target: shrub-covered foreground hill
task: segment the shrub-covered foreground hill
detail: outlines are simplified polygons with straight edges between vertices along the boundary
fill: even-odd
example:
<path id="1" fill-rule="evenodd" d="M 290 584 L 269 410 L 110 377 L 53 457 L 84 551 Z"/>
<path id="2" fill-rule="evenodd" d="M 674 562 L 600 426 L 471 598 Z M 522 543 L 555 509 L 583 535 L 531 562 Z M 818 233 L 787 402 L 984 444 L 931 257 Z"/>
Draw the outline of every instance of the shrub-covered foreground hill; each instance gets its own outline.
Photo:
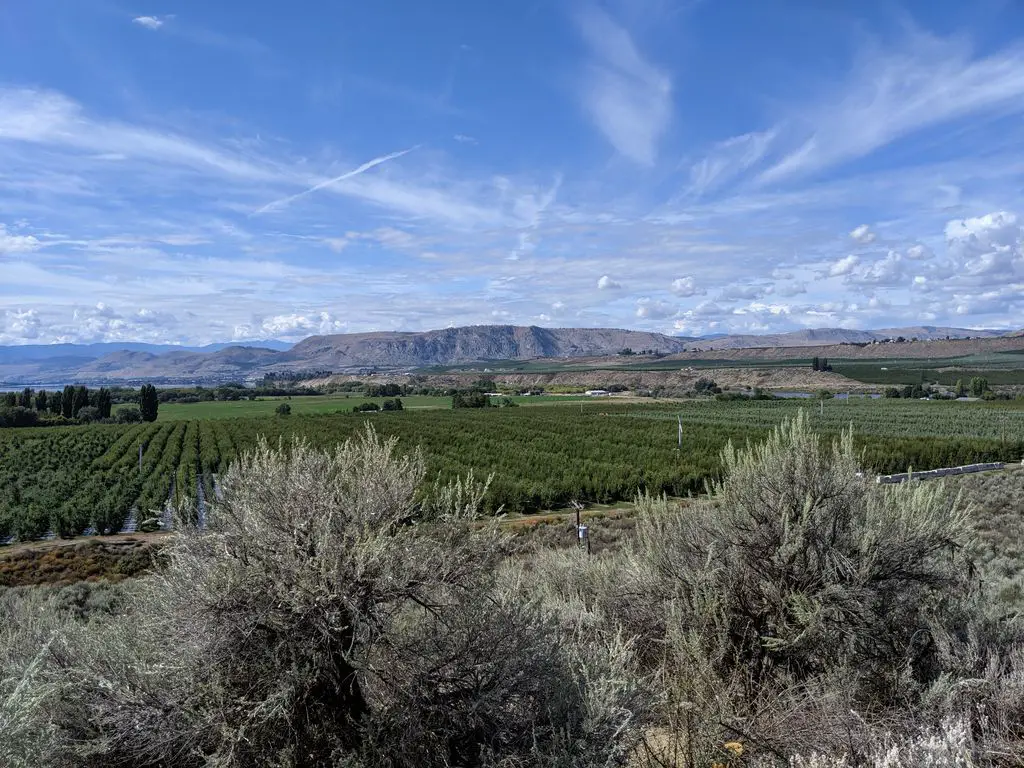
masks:
<path id="1" fill-rule="evenodd" d="M 470 477 L 417 493 L 426 477 L 425 461 L 367 428 L 338 448 L 260 445 L 232 466 L 205 530 L 182 528 L 168 544 L 166 567 L 113 593 L 18 589 L 0 593 L 0 763 L 7 765 L 100 766 L 697 766 L 1012 765 L 1024 746 L 1024 635 L 1005 583 L 995 586 L 978 557 L 967 501 L 939 483 L 881 487 L 857 477 L 858 454 L 848 434 L 831 443 L 816 436 L 802 416 L 771 430 L 764 443 L 723 453 L 724 472 L 707 497 L 679 506 L 654 496 L 640 496 L 635 536 L 626 547 L 589 558 L 578 549 L 517 554 L 498 522 L 477 521 L 485 489 Z"/>

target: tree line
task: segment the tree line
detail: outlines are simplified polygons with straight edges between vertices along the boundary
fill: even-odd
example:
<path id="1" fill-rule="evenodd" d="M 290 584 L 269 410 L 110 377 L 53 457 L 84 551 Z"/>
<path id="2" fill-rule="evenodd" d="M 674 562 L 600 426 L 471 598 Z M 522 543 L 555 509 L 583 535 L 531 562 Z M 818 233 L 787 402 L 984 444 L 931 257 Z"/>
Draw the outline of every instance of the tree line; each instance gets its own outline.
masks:
<path id="1" fill-rule="evenodd" d="M 0 406 L 0 427 L 20 427 L 57 425 L 71 422 L 84 423 L 129 423 L 141 421 L 151 422 L 156 420 L 159 402 L 155 386 L 147 383 L 140 390 L 138 396 L 138 406 L 128 406 L 113 412 L 114 396 L 111 390 L 105 387 L 93 390 L 83 385 L 66 385 L 63 389 L 50 392 L 44 389 L 34 390 L 29 386 L 19 392 L 15 391 L 4 393 Z"/>

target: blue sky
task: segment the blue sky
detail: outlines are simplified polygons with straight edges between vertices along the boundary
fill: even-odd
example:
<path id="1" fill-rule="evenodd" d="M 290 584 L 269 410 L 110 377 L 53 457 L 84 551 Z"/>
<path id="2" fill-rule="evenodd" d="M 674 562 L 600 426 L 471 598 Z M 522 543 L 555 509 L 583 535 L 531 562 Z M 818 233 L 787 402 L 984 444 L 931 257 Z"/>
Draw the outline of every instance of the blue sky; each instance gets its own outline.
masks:
<path id="1" fill-rule="evenodd" d="M 482 323 L 631 327 L 682 335 L 923 324 L 1008 328 L 1024 326 L 1024 5 L 1011 0 L 884 2 L 613 0 L 300 2 L 131 0 L 0 0 L 0 343 L 123 340 L 194 343 L 376 330 L 416 330 Z"/>

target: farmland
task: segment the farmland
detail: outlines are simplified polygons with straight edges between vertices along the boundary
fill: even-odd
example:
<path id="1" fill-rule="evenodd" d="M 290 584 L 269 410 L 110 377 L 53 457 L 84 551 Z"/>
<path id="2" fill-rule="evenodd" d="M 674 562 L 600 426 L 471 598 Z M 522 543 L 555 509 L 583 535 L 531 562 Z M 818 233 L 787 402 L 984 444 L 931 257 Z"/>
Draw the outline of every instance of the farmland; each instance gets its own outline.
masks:
<path id="1" fill-rule="evenodd" d="M 336 398 L 333 413 L 303 412 L 301 398 L 294 398 L 295 414 L 286 418 L 270 416 L 227 418 L 234 403 L 203 403 L 161 408 L 161 420 L 152 424 L 5 430 L 0 433 L 0 537 L 35 538 L 49 531 L 64 536 L 121 529 L 133 506 L 139 519 L 171 503 L 214 498 L 216 479 L 234 458 L 263 436 L 271 441 L 303 437 L 315 445 L 329 446 L 345 439 L 369 421 L 382 433 L 397 436 L 405 449 L 423 448 L 431 476 L 453 477 L 473 470 L 479 475 L 495 474 L 487 500 L 489 510 L 528 512 L 561 506 L 573 499 L 604 503 L 629 498 L 640 488 L 678 496 L 701 492 L 705 480 L 717 474 L 719 450 L 728 442 L 755 439 L 808 404 L 790 401 L 719 402 L 704 400 L 636 404 L 602 400 L 580 405 L 547 401 L 544 407 L 452 411 L 410 397 L 410 411 L 366 415 L 341 412 Z M 975 403 L 871 400 L 831 401 L 807 411 L 813 428 L 833 435 L 852 423 L 868 469 L 882 473 L 982 461 L 1019 461 L 1024 453 L 1024 406 L 1017 402 Z M 277 400 L 246 402 L 245 407 L 275 407 Z M 677 451 L 677 417 L 683 421 L 682 447 Z"/>
<path id="2" fill-rule="evenodd" d="M 250 417 L 273 416 L 277 407 L 283 402 L 288 402 L 293 414 L 327 414 L 350 411 L 354 405 L 366 402 L 372 402 L 380 406 L 386 398 L 371 398 L 350 394 L 297 396 L 288 398 L 282 397 L 263 397 L 253 400 L 206 401 L 195 403 L 165 403 L 160 406 L 158 418 L 162 421 L 195 420 Z M 413 395 L 402 397 L 403 407 L 409 409 L 432 408 L 451 408 L 451 398 Z"/>
<path id="3" fill-rule="evenodd" d="M 931 382 L 951 386 L 958 380 L 980 375 L 996 386 L 1024 385 L 1024 353 L 1019 349 L 977 351 L 953 356 L 941 354 L 957 348 L 956 344 L 930 343 L 910 356 L 904 348 L 896 355 L 890 345 L 877 345 L 873 347 L 839 346 L 817 349 L 764 349 L 724 350 L 714 353 L 678 355 L 667 357 L 627 356 L 572 360 L 494 361 L 486 363 L 488 373 L 499 376 L 518 375 L 556 375 L 612 373 L 652 373 L 720 371 L 724 369 L 738 372 L 763 371 L 811 371 L 813 356 L 826 357 L 835 373 L 857 382 L 872 385 L 893 385 Z M 436 375 L 451 374 L 466 370 L 465 366 L 437 366 L 423 369 L 424 373 Z M 933 349 L 940 354 L 925 354 Z"/>
<path id="4" fill-rule="evenodd" d="M 265 417 L 274 416 L 276 407 L 286 401 L 295 415 L 334 414 L 349 412 L 356 405 L 369 402 L 381 406 L 389 397 L 367 397 L 357 394 L 344 394 L 296 396 L 290 397 L 260 397 L 254 400 L 218 401 L 204 401 L 196 403 L 165 403 L 160 406 L 159 421 L 198 420 L 249 417 Z M 451 409 L 452 398 L 445 396 L 415 395 L 402 395 L 401 399 L 404 410 L 434 409 Z M 582 395 L 544 395 L 540 396 L 514 396 L 510 399 L 518 405 L 530 406 L 563 404 L 584 400 L 592 403 L 593 399 Z"/>

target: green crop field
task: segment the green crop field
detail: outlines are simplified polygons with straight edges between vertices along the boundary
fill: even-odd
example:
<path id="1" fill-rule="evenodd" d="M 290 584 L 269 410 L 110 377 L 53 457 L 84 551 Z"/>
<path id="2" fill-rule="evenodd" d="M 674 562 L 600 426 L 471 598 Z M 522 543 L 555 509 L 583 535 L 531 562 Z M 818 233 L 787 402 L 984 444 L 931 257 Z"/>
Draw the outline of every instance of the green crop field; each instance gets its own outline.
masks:
<path id="1" fill-rule="evenodd" d="M 205 401 L 194 403 L 164 403 L 159 406 L 159 421 L 198 419 L 213 419 L 247 417 L 272 416 L 283 401 L 291 406 L 293 414 L 318 414 L 351 411 L 353 406 L 366 402 L 373 402 L 380 405 L 388 398 L 371 398 L 356 394 L 337 394 L 284 397 L 261 397 L 256 400 L 218 401 Z M 451 408 L 451 398 L 414 395 L 402 397 L 403 407 L 409 409 L 436 408 Z"/>
<path id="2" fill-rule="evenodd" d="M 1017 352 L 1005 352 L 952 358 L 853 360 L 830 360 L 833 371 L 858 381 L 875 384 L 898 385 L 922 383 L 935 383 L 952 387 L 959 378 L 966 382 L 976 376 L 986 377 L 991 385 L 1024 385 L 1024 354 Z"/>
<path id="3" fill-rule="evenodd" d="M 902 400 L 828 400 L 823 406 L 805 401 L 699 401 L 623 403 L 608 399 L 562 404 L 552 397 L 542 408 L 441 409 L 437 398 L 405 411 L 364 414 L 303 412 L 298 407 L 290 417 L 269 416 L 229 418 L 234 403 L 205 403 L 161 408 L 161 420 L 152 424 L 79 426 L 0 430 L 0 537 L 35 538 L 50 530 L 69 537 L 90 529 L 119 531 L 133 506 L 141 519 L 170 502 L 215 497 L 216 481 L 233 459 L 263 436 L 272 441 L 302 437 L 321 447 L 338 443 L 370 422 L 382 433 L 398 436 L 404 449 L 423 447 L 431 475 L 449 478 L 473 470 L 480 476 L 495 475 L 488 497 L 488 508 L 525 513 L 560 506 L 573 499 L 603 503 L 630 498 L 640 488 L 677 495 L 700 492 L 706 480 L 718 472 L 720 450 L 727 442 L 762 438 L 767 429 L 804 409 L 814 428 L 831 435 L 852 423 L 868 470 L 883 472 L 930 468 L 982 461 L 1020 461 L 1024 451 L 1024 404 L 1013 401 L 985 403 Z M 275 407 L 278 400 L 246 402 L 246 407 Z M 338 411 L 345 398 L 318 398 Z M 677 421 L 683 421 L 682 449 L 677 451 Z"/>
<path id="4" fill-rule="evenodd" d="M 371 401 L 379 406 L 388 398 L 378 397 L 374 398 L 351 393 L 345 394 L 280 397 L 261 397 L 255 400 L 221 401 L 203 401 L 195 403 L 164 403 L 159 406 L 159 421 L 273 416 L 277 407 L 283 402 L 288 402 L 294 415 L 327 414 L 352 411 L 353 406 Z M 564 404 L 570 402 L 595 402 L 594 398 L 583 395 L 543 395 L 539 396 L 515 396 L 511 398 L 517 405 L 532 406 Z M 452 401 L 450 397 L 418 395 L 401 396 L 404 409 L 450 409 Z"/>

